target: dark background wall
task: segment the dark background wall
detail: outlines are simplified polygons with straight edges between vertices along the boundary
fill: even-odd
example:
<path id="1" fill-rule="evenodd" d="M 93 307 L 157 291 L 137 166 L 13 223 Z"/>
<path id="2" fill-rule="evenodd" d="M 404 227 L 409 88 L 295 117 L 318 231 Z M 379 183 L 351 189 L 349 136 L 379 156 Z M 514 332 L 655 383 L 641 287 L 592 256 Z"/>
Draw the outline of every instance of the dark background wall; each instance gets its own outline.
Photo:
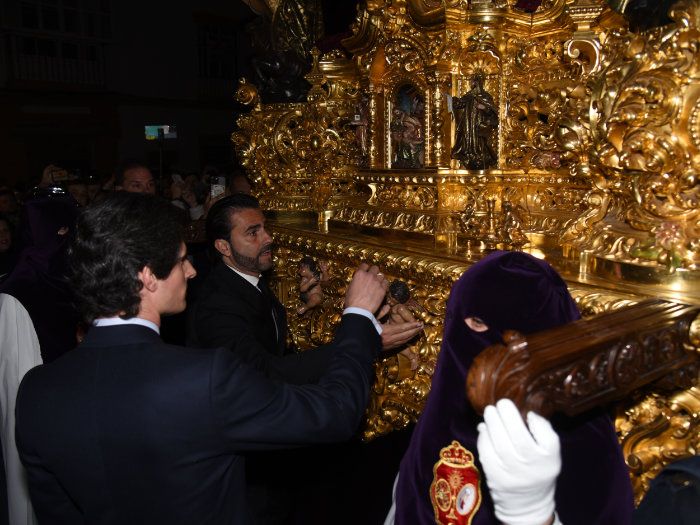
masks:
<path id="1" fill-rule="evenodd" d="M 237 109 L 232 97 L 238 77 L 248 74 L 250 47 L 244 27 L 255 16 L 243 2 L 220 0 L 179 1 L 149 0 L 4 0 L 0 5 L 0 157 L 2 161 L 0 184 L 31 183 L 49 162 L 102 175 L 108 174 L 120 157 L 144 158 L 157 168 L 158 144 L 144 139 L 144 124 L 176 124 L 178 139 L 163 142 L 164 158 L 169 166 L 186 171 L 197 170 L 207 163 L 234 164 L 229 141 Z"/>

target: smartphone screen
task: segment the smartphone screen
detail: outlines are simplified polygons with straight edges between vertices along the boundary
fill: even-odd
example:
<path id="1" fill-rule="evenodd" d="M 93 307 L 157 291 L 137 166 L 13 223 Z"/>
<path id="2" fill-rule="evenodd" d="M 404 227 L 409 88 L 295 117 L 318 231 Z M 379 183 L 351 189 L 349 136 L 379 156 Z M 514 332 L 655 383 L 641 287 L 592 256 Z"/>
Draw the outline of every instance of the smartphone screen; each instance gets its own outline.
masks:
<path id="1" fill-rule="evenodd" d="M 221 176 L 212 176 L 210 182 L 210 191 L 211 197 L 216 197 L 224 193 L 225 189 L 225 177 Z"/>

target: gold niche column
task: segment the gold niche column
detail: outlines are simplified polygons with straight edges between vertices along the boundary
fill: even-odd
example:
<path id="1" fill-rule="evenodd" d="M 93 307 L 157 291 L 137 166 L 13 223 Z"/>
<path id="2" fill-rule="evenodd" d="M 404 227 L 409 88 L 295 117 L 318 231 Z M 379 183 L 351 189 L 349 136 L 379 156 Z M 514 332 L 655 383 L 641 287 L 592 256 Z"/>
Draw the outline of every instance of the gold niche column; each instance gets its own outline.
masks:
<path id="1" fill-rule="evenodd" d="M 369 104 L 370 125 L 369 134 L 369 166 L 373 169 L 380 169 L 384 168 L 386 162 L 383 144 L 385 132 L 384 114 L 385 98 L 383 80 L 387 65 L 383 46 L 379 46 L 369 69 L 369 87 L 370 91 Z"/>
<path id="2" fill-rule="evenodd" d="M 450 89 L 450 82 L 451 78 L 449 73 L 435 70 L 428 75 L 429 94 L 432 101 L 432 108 L 431 128 L 432 144 L 427 161 L 431 166 L 438 167 L 448 167 L 450 162 L 449 158 L 450 146 L 446 136 L 449 131 L 449 119 L 445 117 L 449 114 L 446 108 L 446 95 Z"/>

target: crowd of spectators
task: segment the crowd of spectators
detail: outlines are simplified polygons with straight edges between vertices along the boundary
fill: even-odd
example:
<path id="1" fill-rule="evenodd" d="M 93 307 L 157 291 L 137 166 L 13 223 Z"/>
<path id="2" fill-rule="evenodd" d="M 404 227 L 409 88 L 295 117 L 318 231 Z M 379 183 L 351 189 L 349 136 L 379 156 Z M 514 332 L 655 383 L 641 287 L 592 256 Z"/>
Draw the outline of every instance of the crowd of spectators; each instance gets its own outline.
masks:
<path id="1" fill-rule="evenodd" d="M 76 207 L 81 208 L 100 201 L 109 193 L 115 191 L 156 194 L 169 199 L 193 224 L 189 230 L 191 237 L 196 238 L 199 232 L 203 232 L 203 226 L 199 228 L 197 223 L 203 221 L 208 209 L 217 198 L 212 198 L 211 187 L 212 178 L 225 181 L 224 195 L 235 193 L 251 193 L 252 184 L 242 170 L 226 173 L 211 165 L 207 165 L 199 173 L 174 170 L 157 178 L 146 164 L 131 159 L 118 164 L 109 176 L 101 177 L 95 174 L 84 175 L 78 170 L 71 170 L 52 164 L 47 165 L 37 179 L 37 183 L 30 186 L 24 183 L 14 186 L 0 185 L 0 283 L 6 279 L 16 264 L 23 244 L 19 237 L 21 217 L 26 202 L 38 197 L 62 194 L 73 201 Z"/>
<path id="2" fill-rule="evenodd" d="M 251 183 L 241 171 L 228 176 L 209 166 L 199 174 L 172 173 L 157 180 L 146 164 L 125 162 L 107 179 L 85 178 L 53 164 L 46 167 L 37 186 L 26 192 L 0 186 L 0 349 L 0 376 L 6 388 L 0 392 L 0 458 L 7 476 L 0 479 L 0 525 L 7 513 L 10 523 L 35 523 L 15 444 L 15 396 L 23 374 L 40 363 L 50 366 L 33 369 L 17 397 L 17 442 L 33 488 L 32 500 L 44 523 L 98 521 L 119 514 L 115 522 L 224 523 L 281 523 L 324 523 L 342 507 L 347 518 L 362 491 L 381 493 L 373 522 L 383 516 L 390 483 L 367 481 L 361 454 L 352 455 L 352 443 L 272 457 L 273 449 L 347 441 L 354 433 L 364 409 L 380 347 L 391 351 L 406 344 L 423 329 L 421 322 L 381 321 L 391 305 L 381 306 L 389 286 L 379 268 L 361 265 L 347 288 L 343 317 L 332 345 L 299 354 L 286 348 L 286 312 L 265 281 L 272 266 L 272 241 L 257 199 L 236 193 L 251 193 Z M 525 422 L 508 399 L 486 408 L 483 422 L 469 407 L 462 391 L 470 365 L 483 348 L 500 341 L 506 328 L 534 332 L 575 321 L 580 315 L 562 280 L 548 264 L 520 252 L 495 252 L 475 264 L 454 284 L 447 305 L 445 331 L 429 399 L 407 445 L 394 486 L 393 503 L 384 525 L 427 524 L 460 514 L 462 523 L 558 524 L 563 523 L 632 523 L 632 488 L 609 414 L 595 411 L 575 419 L 546 420 L 530 413 Z M 698 463 L 680 463 L 656 484 L 656 495 L 642 508 L 638 523 L 654 523 L 677 507 L 696 520 Z M 191 300 L 199 267 L 179 220 L 206 226 L 207 240 L 220 256 L 200 289 L 199 303 Z M 106 457 L 90 449 L 105 430 L 89 418 L 109 423 L 109 468 L 93 468 Z M 185 305 L 192 302 L 190 353 L 170 345 L 184 342 Z M 389 457 L 368 455 L 370 467 L 391 468 Z M 81 321 L 75 302 L 100 306 Z M 326 465 L 326 454 L 350 457 L 345 466 Z M 94 398 L 74 394 L 97 386 L 101 389 Z M 109 490 L 130 496 L 123 502 L 106 495 Z M 159 456 L 144 462 L 144 452 L 158 448 Z M 72 287 L 67 278 L 72 234 Z M 451 464 L 451 457 L 468 458 L 466 464 Z M 327 491 L 328 478 L 342 482 Z M 153 434 L 139 432 L 142 427 L 157 428 Z M 137 280 L 141 285 L 130 292 L 127 285 Z M 162 195 L 166 200 L 132 193 Z M 355 517 L 345 522 L 369 523 Z M 83 213 L 78 209 L 96 203 Z"/>
<path id="3" fill-rule="evenodd" d="M 0 184 L 0 349 L 0 380 L 4 386 L 0 394 L 0 461 L 0 469 L 0 523 L 36 523 L 14 440 L 14 409 L 18 385 L 26 371 L 39 364 L 52 363 L 83 340 L 89 328 L 77 311 L 75 292 L 68 280 L 69 247 L 77 229 L 76 222 L 82 208 L 105 201 L 110 194 L 142 193 L 162 196 L 173 204 L 173 214 L 190 223 L 187 241 L 197 241 L 198 232 L 203 232 L 207 209 L 215 201 L 210 190 L 210 179 L 216 176 L 217 198 L 242 189 L 250 192 L 250 185 L 242 172 L 229 175 L 220 173 L 215 167 L 207 167 L 200 173 L 181 175 L 175 172 L 156 178 L 147 165 L 129 160 L 117 166 L 109 177 L 87 175 L 50 163 L 34 180 L 20 181 L 13 186 Z M 163 326 L 163 337 L 171 341 L 184 341 L 183 322 L 177 315 Z"/>

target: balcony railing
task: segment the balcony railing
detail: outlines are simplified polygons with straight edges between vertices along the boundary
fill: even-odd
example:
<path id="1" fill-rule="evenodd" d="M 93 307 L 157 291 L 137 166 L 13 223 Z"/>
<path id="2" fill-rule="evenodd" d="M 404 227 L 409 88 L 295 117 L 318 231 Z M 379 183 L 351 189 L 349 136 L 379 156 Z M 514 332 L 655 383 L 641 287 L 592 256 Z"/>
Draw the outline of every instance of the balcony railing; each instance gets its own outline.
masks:
<path id="1" fill-rule="evenodd" d="M 9 81 L 22 83 L 27 82 L 55 83 L 92 89 L 105 87 L 105 61 L 102 41 L 31 33 L 5 33 L 8 54 Z"/>

